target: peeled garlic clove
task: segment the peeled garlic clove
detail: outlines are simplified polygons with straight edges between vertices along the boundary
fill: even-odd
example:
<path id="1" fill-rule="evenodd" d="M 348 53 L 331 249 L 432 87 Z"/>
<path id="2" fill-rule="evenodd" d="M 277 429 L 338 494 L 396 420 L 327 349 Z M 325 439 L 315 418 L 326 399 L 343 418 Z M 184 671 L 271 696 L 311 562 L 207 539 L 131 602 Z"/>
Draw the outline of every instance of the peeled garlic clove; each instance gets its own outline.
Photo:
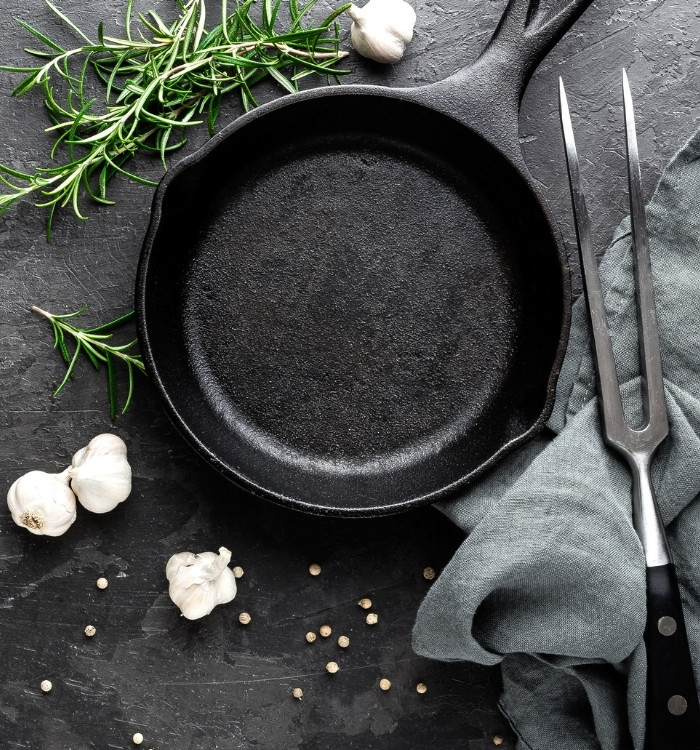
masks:
<path id="1" fill-rule="evenodd" d="M 94 437 L 88 445 L 77 452 L 73 457 L 72 464 L 69 470 L 72 489 L 79 501 L 86 509 L 96 513 L 104 513 L 111 510 L 127 498 L 131 491 L 131 469 L 126 457 L 127 449 L 123 440 L 114 434 L 106 433 Z"/>
<path id="2" fill-rule="evenodd" d="M 224 547 L 220 547 L 219 554 L 212 552 L 206 552 L 195 554 L 188 552 L 177 553 L 170 558 L 166 566 L 166 576 L 169 582 L 169 595 L 187 619 L 194 620 L 208 615 L 216 605 L 231 601 L 235 597 L 237 590 L 235 577 L 232 570 L 227 567 L 232 553 Z"/>
<path id="3" fill-rule="evenodd" d="M 68 470 L 60 474 L 52 474 L 40 471 L 32 471 L 17 479 L 10 488 L 7 495 L 7 503 L 15 523 L 28 529 L 31 533 L 39 535 L 58 536 L 64 534 L 76 519 L 76 499 L 68 484 Z"/>
<path id="4" fill-rule="evenodd" d="M 362 9 L 352 4 L 347 12 L 353 21 L 351 28 L 351 40 L 354 48 L 361 55 L 381 63 L 396 63 L 403 55 L 407 44 L 411 41 L 416 20 L 415 10 L 404 0 L 370 0 Z"/>

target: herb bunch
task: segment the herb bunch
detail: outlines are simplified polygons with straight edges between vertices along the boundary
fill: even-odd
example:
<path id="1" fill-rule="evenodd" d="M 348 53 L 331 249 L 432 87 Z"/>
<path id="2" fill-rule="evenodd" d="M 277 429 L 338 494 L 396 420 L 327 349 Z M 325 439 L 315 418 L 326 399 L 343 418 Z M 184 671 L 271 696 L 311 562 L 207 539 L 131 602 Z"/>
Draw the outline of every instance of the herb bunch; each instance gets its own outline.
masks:
<path id="1" fill-rule="evenodd" d="M 350 71 L 338 69 L 338 61 L 348 53 L 339 50 L 339 28 L 335 19 L 351 5 L 340 6 L 316 26 L 304 28 L 305 18 L 318 0 L 309 0 L 300 8 L 297 0 L 285 2 L 289 18 L 284 31 L 279 31 L 282 0 L 262 0 L 259 23 L 250 14 L 255 0 L 237 0 L 229 15 L 228 0 L 221 0 L 221 23 L 207 31 L 205 0 L 176 0 L 179 17 L 169 26 L 154 11 L 140 15 L 136 33 L 132 31 L 132 0 L 126 0 L 125 39 L 106 35 L 100 23 L 94 41 L 48 0 L 47 4 L 82 42 L 79 46 L 67 50 L 23 20 L 16 21 L 46 48 L 25 50 L 43 62 L 35 67 L 0 66 L 0 70 L 26 74 L 12 94 L 20 97 L 40 87 L 52 125 L 46 130 L 57 134 L 50 156 L 54 160 L 59 151 L 66 157 L 55 165 L 37 168 L 33 175 L 0 164 L 0 180 L 9 191 L 0 195 L 0 214 L 24 197 L 36 193 L 42 197 L 36 205 L 48 208 L 47 235 L 49 240 L 55 210 L 69 205 L 80 219 L 85 219 L 78 202 L 83 192 L 100 204 L 114 204 L 107 196 L 107 184 L 117 173 L 148 186 L 157 183 L 126 170 L 124 164 L 140 150 L 156 151 L 167 170 L 166 155 L 186 143 L 185 130 L 205 122 L 213 135 L 223 97 L 238 90 L 246 111 L 258 105 L 251 88 L 269 76 L 287 92 L 297 92 L 299 79 L 315 73 L 330 80 Z M 99 108 L 89 95 L 93 74 L 105 85 L 104 104 Z M 54 84 L 60 85 L 60 97 Z"/>
<path id="2" fill-rule="evenodd" d="M 117 411 L 117 394 L 115 369 L 116 363 L 120 362 L 126 366 L 128 373 L 128 394 L 120 413 L 125 413 L 132 401 L 134 386 L 134 369 L 145 374 L 145 366 L 139 354 L 129 352 L 138 344 L 136 339 L 122 345 L 114 345 L 109 342 L 112 337 L 114 329 L 131 320 L 135 313 L 131 311 L 105 324 L 91 328 L 80 328 L 69 321 L 85 312 L 87 304 L 74 313 L 60 315 L 50 313 L 36 306 L 31 309 L 45 317 L 51 322 L 55 340 L 54 348 L 58 349 L 67 365 L 65 376 L 53 395 L 57 396 L 73 376 L 79 356 L 82 351 L 98 371 L 103 364 L 107 372 L 110 418 L 114 421 Z M 66 342 L 66 335 L 73 337 L 75 348 L 71 355 Z"/>

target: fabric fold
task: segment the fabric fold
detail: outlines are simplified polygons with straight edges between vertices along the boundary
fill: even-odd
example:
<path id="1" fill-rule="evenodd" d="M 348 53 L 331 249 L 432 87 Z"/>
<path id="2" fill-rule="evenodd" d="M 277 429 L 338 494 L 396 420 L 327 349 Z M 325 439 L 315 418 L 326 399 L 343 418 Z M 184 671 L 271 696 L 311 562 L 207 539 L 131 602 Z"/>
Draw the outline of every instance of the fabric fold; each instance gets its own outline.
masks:
<path id="1" fill-rule="evenodd" d="M 509 457 L 459 497 L 438 507 L 467 534 L 464 542 L 433 585 L 418 612 L 414 632 L 414 650 L 432 658 L 502 665 L 504 691 L 500 705 L 519 736 L 518 750 L 643 750 L 646 658 L 642 641 L 646 614 L 644 557 L 632 523 L 630 474 L 625 464 L 602 440 L 586 308 L 582 298 L 574 306 L 569 345 L 557 387 L 557 398 L 547 431 Z M 652 463 L 652 476 L 678 572 L 697 678 L 700 660 L 700 546 L 700 426 L 700 132 L 678 152 L 665 171 L 646 211 L 671 432 Z M 633 263 L 628 219 L 618 228 L 600 266 L 603 288 L 625 411 L 631 426 L 642 424 Z"/>

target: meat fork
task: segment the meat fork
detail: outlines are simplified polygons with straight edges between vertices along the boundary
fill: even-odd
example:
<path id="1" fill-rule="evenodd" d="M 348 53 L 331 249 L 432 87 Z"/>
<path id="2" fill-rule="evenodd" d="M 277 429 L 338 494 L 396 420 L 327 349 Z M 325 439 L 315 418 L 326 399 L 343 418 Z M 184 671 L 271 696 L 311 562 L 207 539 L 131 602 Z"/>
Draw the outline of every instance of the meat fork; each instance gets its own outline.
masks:
<path id="1" fill-rule="evenodd" d="M 644 549 L 647 572 L 647 622 L 644 636 L 647 658 L 646 750 L 698 750 L 700 746 L 700 709 L 676 575 L 650 476 L 650 464 L 655 451 L 669 433 L 644 206 L 641 191 L 641 177 L 632 101 L 627 75 L 623 69 L 623 94 L 632 236 L 635 264 L 635 281 L 643 403 L 645 424 L 639 429 L 630 429 L 625 420 L 597 265 L 591 238 L 590 223 L 581 182 L 578 158 L 564 85 L 559 79 L 560 113 L 585 291 L 591 322 L 602 419 L 605 441 L 626 459 L 632 474 L 632 491 L 634 526 Z"/>

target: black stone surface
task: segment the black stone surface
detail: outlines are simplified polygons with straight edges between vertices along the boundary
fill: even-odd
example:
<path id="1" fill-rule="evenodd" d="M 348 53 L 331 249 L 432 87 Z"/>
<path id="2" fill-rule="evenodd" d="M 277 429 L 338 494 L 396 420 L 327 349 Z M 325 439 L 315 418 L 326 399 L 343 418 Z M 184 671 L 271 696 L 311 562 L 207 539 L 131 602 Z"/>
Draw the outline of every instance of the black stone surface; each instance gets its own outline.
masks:
<path id="1" fill-rule="evenodd" d="M 474 665 L 433 663 L 411 653 L 410 633 L 415 611 L 429 583 L 422 578 L 423 566 L 444 567 L 462 537 L 432 509 L 369 522 L 326 520 L 301 515 L 244 497 L 192 454 L 166 419 L 147 380 L 141 380 L 131 412 L 110 424 L 103 375 L 86 370 L 56 401 L 49 395 L 64 373 L 47 324 L 28 311 L 33 303 L 58 312 L 90 304 L 88 321 L 100 322 L 130 307 L 137 259 L 148 217 L 149 189 L 115 182 L 116 207 L 91 210 L 89 222 L 59 216 L 52 245 L 43 236 L 44 216 L 25 201 L 0 219 L 1 342 L 0 483 L 4 489 L 27 470 L 61 471 L 77 449 L 98 433 L 111 429 L 127 440 L 135 485 L 130 499 L 105 517 L 82 512 L 68 533 L 56 539 L 32 536 L 14 525 L 6 511 L 0 513 L 0 747 L 44 750 L 128 748 L 137 730 L 153 750 L 225 749 L 424 748 L 486 750 L 497 733 L 511 749 L 516 740 L 497 709 L 498 671 Z M 570 247 L 573 236 L 556 101 L 556 79 L 561 74 L 567 83 L 597 245 L 602 249 L 626 208 L 620 69 L 627 67 L 635 99 L 645 194 L 650 195 L 662 166 L 697 126 L 700 13 L 688 0 L 596 1 L 536 72 L 524 96 L 520 136 L 526 162 L 543 187 Z M 352 81 L 404 85 L 437 81 L 473 59 L 498 19 L 505 0 L 427 0 L 415 3 L 419 19 L 415 38 L 402 62 L 388 69 L 351 58 Z M 168 599 L 163 567 L 174 551 L 215 549 L 224 544 L 245 570 L 236 599 L 197 623 L 183 620 Z M 38 93 L 17 101 L 8 97 L 15 77 L 0 72 L 0 161 L 23 170 L 44 161 L 50 138 L 40 132 L 44 117 Z M 0 60 L 21 63 L 27 40 L 11 20 L 17 14 L 69 41 L 40 0 L 7 0 L 0 11 Z M 65 1 L 60 6 L 89 30 L 101 19 L 114 30 L 121 24 L 123 0 Z M 380 622 L 370 629 L 355 602 L 364 595 L 372 598 Z M 307 645 L 303 634 L 327 622 L 334 628 L 331 638 Z M 170 2 L 136 3 L 170 17 Z M 351 646 L 342 653 L 334 641 L 340 633 L 350 636 Z M 332 677 L 324 672 L 327 660 L 338 660 L 342 670 Z M 158 164 L 144 159 L 141 173 L 158 176 Z M 234 101 L 222 115 L 222 123 L 241 113 Z M 379 692 L 377 682 L 385 675 L 394 685 L 388 693 Z M 54 689 L 46 695 L 38 687 L 43 678 L 52 680 Z M 106 592 L 94 587 L 100 574 L 111 581 Z M 253 620 L 245 629 L 236 618 L 245 609 Z M 313 561 L 324 569 L 317 579 L 306 572 Z M 82 634 L 88 622 L 98 629 L 92 640 Z M 290 696 L 295 685 L 305 690 L 300 703 Z M 201 144 L 206 136 L 199 131 L 188 148 Z M 414 690 L 420 680 L 429 687 L 423 696 Z M 262 100 L 279 93 L 269 87 Z"/>

